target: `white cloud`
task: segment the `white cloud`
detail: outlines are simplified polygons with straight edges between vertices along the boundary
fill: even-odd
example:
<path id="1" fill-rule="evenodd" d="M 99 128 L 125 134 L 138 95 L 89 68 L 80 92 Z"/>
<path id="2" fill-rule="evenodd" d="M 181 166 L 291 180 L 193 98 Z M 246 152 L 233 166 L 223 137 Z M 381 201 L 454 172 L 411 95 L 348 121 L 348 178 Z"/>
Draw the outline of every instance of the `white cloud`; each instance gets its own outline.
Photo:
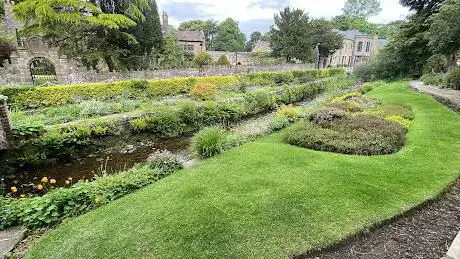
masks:
<path id="1" fill-rule="evenodd" d="M 190 10 L 191 14 L 201 13 L 201 18 L 205 17 L 210 19 L 221 20 L 230 17 L 241 22 L 246 22 L 253 20 L 272 19 L 274 14 L 279 10 L 268 8 L 262 8 L 256 5 L 250 3 L 261 2 L 257 0 L 167 0 L 157 0 L 161 11 L 165 10 L 172 13 L 172 8 L 180 8 L 180 6 L 186 4 L 189 9 L 192 5 L 194 10 Z M 303 9 L 311 16 L 316 18 L 321 17 L 329 18 L 340 14 L 345 0 L 289 0 L 290 6 Z M 400 5 L 398 0 L 381 0 L 383 10 L 381 14 L 370 19 L 372 22 L 387 23 L 395 20 L 404 18 L 408 14 L 408 10 Z M 170 21 L 171 25 L 176 25 L 180 22 L 189 18 L 171 16 Z M 286 3 L 286 0 L 277 0 Z"/>

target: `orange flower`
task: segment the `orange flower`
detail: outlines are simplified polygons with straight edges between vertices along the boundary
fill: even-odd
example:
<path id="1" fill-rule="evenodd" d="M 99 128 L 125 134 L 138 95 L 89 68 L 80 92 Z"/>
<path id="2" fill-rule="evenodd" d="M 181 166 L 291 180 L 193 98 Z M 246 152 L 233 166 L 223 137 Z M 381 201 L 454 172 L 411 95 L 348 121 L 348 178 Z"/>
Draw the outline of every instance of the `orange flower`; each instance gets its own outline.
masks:
<path id="1" fill-rule="evenodd" d="M 17 188 L 13 186 L 12 188 L 11 186 L 11 192 L 16 193 L 17 192 Z"/>
<path id="2" fill-rule="evenodd" d="M 68 185 L 71 183 L 69 182 L 71 181 L 67 180 L 64 182 Z"/>
<path id="3" fill-rule="evenodd" d="M 41 180 L 42 183 L 47 183 L 48 182 L 48 178 L 47 177 L 43 177 Z"/>
<path id="4" fill-rule="evenodd" d="M 44 187 L 42 186 L 44 185 L 39 184 L 38 186 L 37 184 L 37 189 L 41 191 L 41 189 L 42 191 Z"/>
<path id="5" fill-rule="evenodd" d="M 50 181 L 50 184 L 56 184 L 56 180 L 54 179 L 50 179 L 49 183 Z"/>

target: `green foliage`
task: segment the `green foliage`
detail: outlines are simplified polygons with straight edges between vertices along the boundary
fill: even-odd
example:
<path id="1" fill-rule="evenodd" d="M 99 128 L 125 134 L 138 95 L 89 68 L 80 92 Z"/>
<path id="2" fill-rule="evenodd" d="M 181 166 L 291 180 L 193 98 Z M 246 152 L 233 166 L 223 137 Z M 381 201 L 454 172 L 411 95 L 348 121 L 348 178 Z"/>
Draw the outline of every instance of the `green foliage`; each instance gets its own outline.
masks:
<path id="1" fill-rule="evenodd" d="M 217 60 L 216 64 L 222 66 L 229 66 L 230 64 L 230 63 L 226 55 L 223 55 Z"/>
<path id="2" fill-rule="evenodd" d="M 53 106 L 75 103 L 85 100 L 93 100 L 104 101 L 122 98 L 137 98 L 173 95 L 189 92 L 195 83 L 209 83 L 221 86 L 229 84 L 238 80 L 237 76 L 216 76 L 214 77 L 186 78 L 177 78 L 158 80 L 141 81 L 137 80 L 129 81 L 123 81 L 111 83 L 99 83 L 75 85 L 63 86 L 39 87 L 0 87 L 0 94 L 4 95 L 9 97 L 9 104 L 16 108 L 31 108 Z"/>
<path id="3" fill-rule="evenodd" d="M 362 17 L 366 18 L 372 16 L 378 15 L 382 10 L 380 2 L 377 0 L 347 0 L 345 3 L 343 10 L 344 15 L 350 17 Z"/>
<path id="4" fill-rule="evenodd" d="M 285 141 L 290 144 L 317 150 L 335 152 L 348 154 L 371 155 L 375 155 L 388 154 L 396 152 L 404 145 L 405 134 L 406 130 L 400 125 L 380 118 L 367 115 L 352 115 L 332 120 L 329 124 L 317 124 L 307 121 L 298 124 L 289 129 L 285 135 Z"/>
<path id="5" fill-rule="evenodd" d="M 444 87 L 445 79 L 445 74 L 439 73 L 441 74 L 431 73 L 426 73 L 425 75 L 424 73 L 420 79 L 424 84 L 429 85 L 441 87 Z"/>
<path id="6" fill-rule="evenodd" d="M 230 52 L 243 51 L 245 47 L 246 37 L 244 33 L 240 31 L 239 27 L 238 22 L 230 18 L 228 18 L 221 22 L 217 27 L 217 31 L 216 36 L 214 40 L 214 49 L 220 51 L 228 51 Z"/>
<path id="7" fill-rule="evenodd" d="M 168 31 L 163 37 L 163 50 L 159 53 L 159 57 L 158 62 L 160 67 L 165 69 L 183 67 L 187 65 L 186 54 L 179 44 L 174 34 Z"/>
<path id="8" fill-rule="evenodd" d="M 428 44 L 435 54 L 436 53 L 447 55 L 452 59 L 450 66 L 456 66 L 455 62 L 455 56 L 460 48 L 460 37 L 457 36 L 460 34 L 460 16 L 458 15 L 460 12 L 460 0 L 446 0 L 443 4 L 438 13 L 433 14 L 430 18 L 431 26 L 427 33 L 427 37 L 429 40 Z"/>
<path id="9" fill-rule="evenodd" d="M 338 33 L 334 31 L 333 23 L 327 20 L 323 19 L 315 19 L 310 22 L 312 28 L 313 42 L 320 43 L 319 48 L 320 59 L 321 58 L 325 59 L 333 54 L 338 50 L 342 48 L 343 42 L 343 36 Z"/>
<path id="10" fill-rule="evenodd" d="M 257 31 L 251 33 L 249 41 L 246 43 L 245 50 L 247 52 L 251 52 L 254 48 L 256 44 L 259 40 L 262 40 L 263 36 L 261 32 Z"/>
<path id="11" fill-rule="evenodd" d="M 369 82 L 373 81 L 377 77 L 376 72 L 375 62 L 372 61 L 367 64 L 363 64 L 353 69 L 353 76 L 359 80 L 363 81 L 364 82 Z"/>
<path id="12" fill-rule="evenodd" d="M 276 112 L 275 117 L 282 117 L 288 119 L 289 122 L 293 122 L 296 121 L 302 117 L 302 112 L 300 108 L 301 107 L 295 107 L 291 105 L 282 105 L 278 111 Z"/>
<path id="13" fill-rule="evenodd" d="M 193 61 L 193 63 L 201 69 L 203 69 L 203 67 L 211 65 L 213 62 L 213 58 L 206 52 L 199 52 L 201 53 L 197 54 Z"/>
<path id="14" fill-rule="evenodd" d="M 279 116 L 274 116 L 269 123 L 269 125 L 268 127 L 271 132 L 275 132 L 285 128 L 291 124 L 291 123 L 288 118 Z"/>
<path id="15" fill-rule="evenodd" d="M 288 6 L 278 14 L 275 15 L 275 24 L 270 31 L 270 44 L 273 50 L 273 54 L 276 56 L 284 57 L 288 62 L 295 58 L 304 62 L 312 61 L 314 57 L 314 46 L 317 44 L 311 36 L 311 28 L 309 24 L 310 23 L 308 15 L 299 9 L 291 10 Z"/>
<path id="16" fill-rule="evenodd" d="M 176 110 L 164 109 L 143 117 L 135 119 L 130 122 L 132 129 L 136 132 L 147 132 L 155 134 L 160 137 L 176 137 L 182 134 L 184 129 L 184 125 L 181 120 L 179 114 Z"/>
<path id="17" fill-rule="evenodd" d="M 191 95 L 196 98 L 202 100 L 206 100 L 211 99 L 215 96 L 217 92 L 217 88 L 215 85 L 207 83 L 198 83 L 200 84 L 196 84 L 191 90 Z"/>
<path id="18" fill-rule="evenodd" d="M 192 140 L 192 150 L 203 158 L 211 157 L 221 153 L 225 150 L 227 144 L 227 140 L 228 134 L 222 129 L 218 127 L 208 127 L 195 134 Z"/>
<path id="19" fill-rule="evenodd" d="M 459 90 L 460 78 L 460 69 L 456 69 L 448 73 L 445 78 L 445 85 L 447 88 L 451 88 Z"/>
<path id="20" fill-rule="evenodd" d="M 397 123 L 404 127 L 405 129 L 409 129 L 411 125 L 412 122 L 409 120 L 402 117 L 398 115 L 394 115 L 384 118 L 387 120 L 391 122 Z"/>
<path id="21" fill-rule="evenodd" d="M 448 64 L 448 62 L 445 56 L 444 55 L 436 54 L 435 54 L 428 59 L 425 65 L 425 71 L 429 73 L 442 73 L 447 72 Z"/>
<path id="22" fill-rule="evenodd" d="M 61 188 L 52 190 L 40 197 L 34 197 L 23 200 L 0 198 L 0 204 L 2 208 L 2 212 L 0 215 L 0 229 L 4 229 L 12 225 L 24 225 L 32 229 L 52 226 L 60 222 L 64 219 L 78 216 L 105 204 L 109 203 L 131 192 L 163 178 L 167 176 L 177 169 L 178 165 L 162 156 L 161 159 L 157 157 L 154 161 L 167 161 L 164 166 L 155 162 L 155 166 L 138 166 L 132 169 L 118 174 L 101 177 L 91 182 L 80 182 L 69 188 Z"/>
<path id="23" fill-rule="evenodd" d="M 157 151 L 153 154 L 150 155 L 147 160 L 147 164 L 150 169 L 153 169 L 162 170 L 169 173 L 179 170 L 183 168 L 182 164 L 179 160 L 178 157 L 169 151 L 167 150 L 163 150 L 165 151 Z"/>

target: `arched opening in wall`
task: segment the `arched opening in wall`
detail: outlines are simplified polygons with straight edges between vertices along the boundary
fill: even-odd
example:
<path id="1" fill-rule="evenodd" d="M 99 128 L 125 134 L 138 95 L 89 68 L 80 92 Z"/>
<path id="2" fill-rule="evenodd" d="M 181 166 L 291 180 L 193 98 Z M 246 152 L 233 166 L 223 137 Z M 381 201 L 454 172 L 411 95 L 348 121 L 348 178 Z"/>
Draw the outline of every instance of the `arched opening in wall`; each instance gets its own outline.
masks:
<path id="1" fill-rule="evenodd" d="M 56 74 L 55 67 L 48 59 L 41 57 L 36 57 L 31 60 L 29 64 L 29 67 L 32 79 L 34 85 L 38 86 L 39 85 L 45 85 L 56 84 L 57 82 L 57 78 Z"/>

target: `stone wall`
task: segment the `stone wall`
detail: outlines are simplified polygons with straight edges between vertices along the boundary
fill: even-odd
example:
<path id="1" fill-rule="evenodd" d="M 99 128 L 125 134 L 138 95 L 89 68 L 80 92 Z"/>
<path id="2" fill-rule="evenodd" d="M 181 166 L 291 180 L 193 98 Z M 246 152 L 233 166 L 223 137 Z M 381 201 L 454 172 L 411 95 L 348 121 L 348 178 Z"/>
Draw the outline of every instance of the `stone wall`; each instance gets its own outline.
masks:
<path id="1" fill-rule="evenodd" d="M 9 110 L 7 104 L 7 97 L 5 96 L 0 95 L 0 150 L 8 148 L 8 144 L 7 139 L 11 138 L 12 132 L 12 125 Z"/>
<path id="2" fill-rule="evenodd" d="M 235 52 L 215 51 L 208 51 L 208 54 L 216 61 L 222 56 L 227 56 L 227 58 L 232 66 L 236 66 L 237 64 L 242 65 L 253 65 L 252 54 L 251 52 Z"/>
<path id="3" fill-rule="evenodd" d="M 285 65 L 261 66 L 245 66 L 223 67 L 211 67 L 206 69 L 203 75 L 199 73 L 198 69 L 194 68 L 184 69 L 156 70 L 136 71 L 114 72 L 105 72 L 97 73 L 94 71 L 76 71 L 67 76 L 68 79 L 67 84 L 89 83 L 94 82 L 109 82 L 134 79 L 162 79 L 178 77 L 216 76 L 241 74 L 253 72 L 272 71 L 281 71 L 304 70 L 313 68 L 313 64 L 283 64 Z"/>

